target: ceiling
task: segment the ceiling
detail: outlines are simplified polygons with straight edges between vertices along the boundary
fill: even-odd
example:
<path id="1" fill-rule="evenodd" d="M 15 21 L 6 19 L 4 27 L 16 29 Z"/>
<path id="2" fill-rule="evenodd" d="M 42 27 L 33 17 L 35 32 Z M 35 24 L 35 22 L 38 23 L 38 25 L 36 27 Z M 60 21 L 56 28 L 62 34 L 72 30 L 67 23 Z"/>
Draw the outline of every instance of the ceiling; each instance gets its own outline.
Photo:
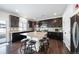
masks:
<path id="1" fill-rule="evenodd" d="M 68 5 L 66 4 L 0 4 L 0 10 L 3 10 L 8 12 L 15 13 L 25 18 L 39 20 L 43 20 L 51 18 L 60 17 L 62 16 L 65 10 Z"/>

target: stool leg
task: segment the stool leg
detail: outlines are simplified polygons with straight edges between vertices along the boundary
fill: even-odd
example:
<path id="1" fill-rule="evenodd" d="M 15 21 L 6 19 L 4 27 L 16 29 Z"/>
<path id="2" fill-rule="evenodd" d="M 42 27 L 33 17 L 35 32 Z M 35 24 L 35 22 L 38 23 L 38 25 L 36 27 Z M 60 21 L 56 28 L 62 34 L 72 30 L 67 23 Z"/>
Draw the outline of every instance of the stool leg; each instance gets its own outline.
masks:
<path id="1" fill-rule="evenodd" d="M 31 46 L 31 53 L 32 51 L 32 44 Z"/>
<path id="2" fill-rule="evenodd" d="M 36 52 L 37 51 L 36 48 L 35 44 L 34 47 Z"/>
<path id="3" fill-rule="evenodd" d="M 22 48 L 23 44 L 21 44 L 20 53 L 22 53 Z"/>
<path id="4" fill-rule="evenodd" d="M 26 43 L 24 41 L 21 45 L 20 51 L 22 54 L 22 49 L 25 53 L 26 45 L 25 47 Z M 21 48 L 24 46 L 24 49 Z"/>
<path id="5" fill-rule="evenodd" d="M 24 42 L 24 54 L 26 51 L 26 42 Z"/>

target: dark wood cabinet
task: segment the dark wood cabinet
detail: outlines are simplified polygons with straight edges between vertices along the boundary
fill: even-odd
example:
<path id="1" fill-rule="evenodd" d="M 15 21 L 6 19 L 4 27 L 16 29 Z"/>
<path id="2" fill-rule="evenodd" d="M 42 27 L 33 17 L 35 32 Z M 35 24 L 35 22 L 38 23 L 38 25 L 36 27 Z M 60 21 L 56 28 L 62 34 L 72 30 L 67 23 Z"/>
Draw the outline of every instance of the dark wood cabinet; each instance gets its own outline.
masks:
<path id="1" fill-rule="evenodd" d="M 62 27 L 62 18 L 53 18 L 55 19 L 50 19 L 39 21 L 39 27 L 44 24 L 47 24 L 47 27 Z"/>
<path id="2" fill-rule="evenodd" d="M 63 39 L 63 32 L 47 32 L 47 37 L 51 38 L 52 39 L 64 40 Z"/>
<path id="3" fill-rule="evenodd" d="M 28 21 L 29 27 L 30 28 L 32 28 L 32 21 Z"/>
<path id="4" fill-rule="evenodd" d="M 30 28 L 34 28 L 36 25 L 36 21 L 28 21 L 29 26 Z"/>
<path id="5" fill-rule="evenodd" d="M 11 15 L 9 16 L 10 18 L 10 27 L 19 27 L 19 17 Z"/>

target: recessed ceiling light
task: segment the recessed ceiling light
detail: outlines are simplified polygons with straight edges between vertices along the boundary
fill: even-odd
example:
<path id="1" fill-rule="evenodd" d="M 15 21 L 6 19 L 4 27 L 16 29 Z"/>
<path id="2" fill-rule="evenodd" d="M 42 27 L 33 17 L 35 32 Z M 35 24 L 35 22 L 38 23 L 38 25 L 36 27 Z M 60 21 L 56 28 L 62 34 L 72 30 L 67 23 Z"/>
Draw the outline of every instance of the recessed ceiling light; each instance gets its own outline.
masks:
<path id="1" fill-rule="evenodd" d="M 56 16 L 58 14 L 56 13 L 52 14 Z"/>

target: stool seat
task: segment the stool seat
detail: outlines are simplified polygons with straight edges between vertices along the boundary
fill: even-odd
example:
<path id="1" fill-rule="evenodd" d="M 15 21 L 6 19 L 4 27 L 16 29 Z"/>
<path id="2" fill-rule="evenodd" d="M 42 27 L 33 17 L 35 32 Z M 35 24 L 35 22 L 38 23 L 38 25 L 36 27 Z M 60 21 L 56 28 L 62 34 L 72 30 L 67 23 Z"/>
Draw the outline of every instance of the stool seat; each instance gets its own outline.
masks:
<path id="1" fill-rule="evenodd" d="M 32 45 L 36 44 L 36 41 L 32 40 L 28 43 Z"/>

